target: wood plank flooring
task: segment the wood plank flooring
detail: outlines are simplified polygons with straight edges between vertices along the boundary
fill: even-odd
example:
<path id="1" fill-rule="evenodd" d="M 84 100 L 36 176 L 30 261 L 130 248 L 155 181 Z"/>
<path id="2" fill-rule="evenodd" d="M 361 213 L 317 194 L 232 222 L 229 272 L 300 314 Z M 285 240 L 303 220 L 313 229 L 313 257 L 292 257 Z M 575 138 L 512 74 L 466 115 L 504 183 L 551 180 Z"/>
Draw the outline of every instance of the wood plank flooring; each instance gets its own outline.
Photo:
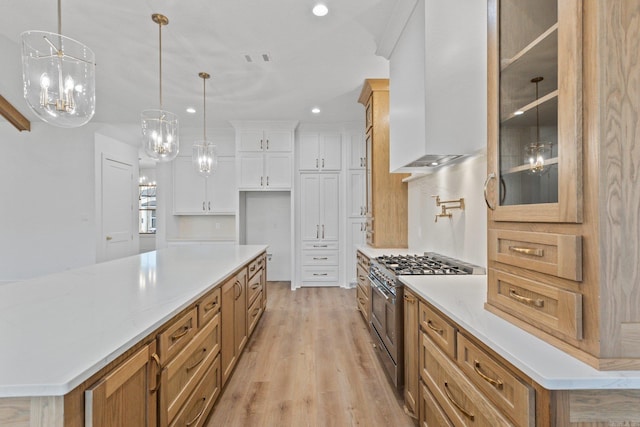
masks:
<path id="1" fill-rule="evenodd" d="M 263 426 L 267 427 L 294 426 L 323 426 L 414 427 L 414 421 L 404 413 L 402 400 L 392 389 L 373 350 L 368 330 L 360 314 L 355 308 L 355 290 L 336 288 L 304 288 L 291 292 L 289 282 L 268 282 L 268 307 L 252 336 L 230 379 L 205 426 Z"/>

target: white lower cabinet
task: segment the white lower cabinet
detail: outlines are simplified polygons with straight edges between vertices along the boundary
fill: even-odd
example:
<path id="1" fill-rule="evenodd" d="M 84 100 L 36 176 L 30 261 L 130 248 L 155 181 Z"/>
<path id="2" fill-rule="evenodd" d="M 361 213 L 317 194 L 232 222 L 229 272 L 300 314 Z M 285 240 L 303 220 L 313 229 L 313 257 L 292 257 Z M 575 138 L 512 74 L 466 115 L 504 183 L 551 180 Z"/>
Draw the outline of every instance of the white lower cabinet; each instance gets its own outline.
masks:
<path id="1" fill-rule="evenodd" d="M 235 213 L 236 182 L 235 157 L 220 157 L 218 161 L 218 167 L 215 173 L 207 178 L 198 175 L 193 166 L 191 157 L 177 157 L 173 163 L 173 211 L 175 215 L 198 215 L 221 214 L 227 215 Z"/>

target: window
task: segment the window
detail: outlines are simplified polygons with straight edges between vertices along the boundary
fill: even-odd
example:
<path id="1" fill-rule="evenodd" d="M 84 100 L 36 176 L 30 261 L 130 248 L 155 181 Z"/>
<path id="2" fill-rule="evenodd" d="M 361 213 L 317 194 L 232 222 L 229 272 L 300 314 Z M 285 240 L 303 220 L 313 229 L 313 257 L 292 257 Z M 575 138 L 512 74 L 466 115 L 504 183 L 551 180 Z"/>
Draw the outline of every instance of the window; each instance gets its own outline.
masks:
<path id="1" fill-rule="evenodd" d="M 155 182 L 144 184 L 142 182 L 139 186 L 139 233 L 156 233 L 156 186 Z"/>

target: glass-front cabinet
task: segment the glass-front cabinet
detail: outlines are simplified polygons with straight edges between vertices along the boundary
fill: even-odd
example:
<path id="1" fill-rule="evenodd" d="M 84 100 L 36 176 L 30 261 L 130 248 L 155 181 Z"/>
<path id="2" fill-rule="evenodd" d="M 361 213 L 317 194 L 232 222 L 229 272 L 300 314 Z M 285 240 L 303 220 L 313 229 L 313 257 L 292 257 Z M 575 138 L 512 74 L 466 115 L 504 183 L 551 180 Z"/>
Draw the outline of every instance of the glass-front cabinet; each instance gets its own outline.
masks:
<path id="1" fill-rule="evenodd" d="M 541 222 L 581 222 L 581 104 L 581 0 L 489 0 L 490 29 L 489 36 L 489 94 L 488 176 L 485 188 L 485 197 L 491 210 L 490 218 L 494 221 Z"/>

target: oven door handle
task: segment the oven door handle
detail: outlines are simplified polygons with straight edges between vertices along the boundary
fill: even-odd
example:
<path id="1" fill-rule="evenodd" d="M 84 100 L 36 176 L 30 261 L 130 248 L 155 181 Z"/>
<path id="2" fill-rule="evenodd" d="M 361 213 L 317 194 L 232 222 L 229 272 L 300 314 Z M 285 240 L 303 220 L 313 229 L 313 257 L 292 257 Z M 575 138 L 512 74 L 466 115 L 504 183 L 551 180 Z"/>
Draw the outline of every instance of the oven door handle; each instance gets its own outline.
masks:
<path id="1" fill-rule="evenodd" d="M 381 286 L 376 283 L 373 279 L 369 278 L 370 280 L 371 286 L 376 290 L 388 301 L 390 298 L 388 291 Z"/>

